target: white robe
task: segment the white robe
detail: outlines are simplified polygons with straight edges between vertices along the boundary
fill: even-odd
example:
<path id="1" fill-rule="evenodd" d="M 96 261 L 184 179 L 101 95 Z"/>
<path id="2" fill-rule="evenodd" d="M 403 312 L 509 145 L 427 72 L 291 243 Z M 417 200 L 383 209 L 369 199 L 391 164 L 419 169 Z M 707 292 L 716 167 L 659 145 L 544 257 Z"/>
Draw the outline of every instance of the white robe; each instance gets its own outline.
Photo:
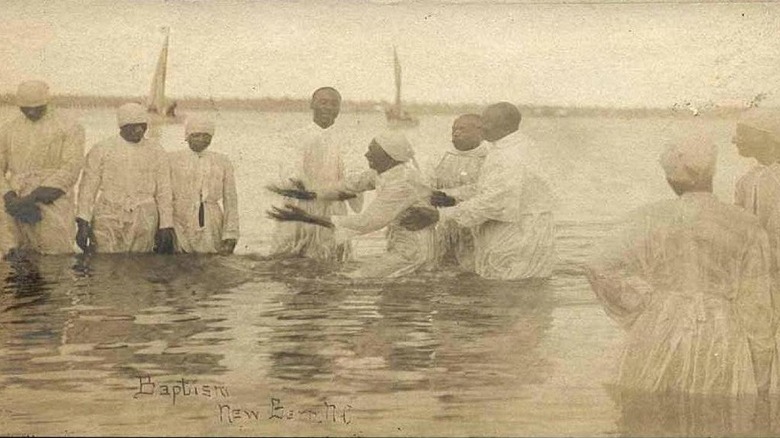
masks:
<path id="1" fill-rule="evenodd" d="M 66 193 L 51 204 L 38 203 L 42 214 L 42 220 L 34 225 L 19 223 L 3 209 L 0 215 L 0 251 L 5 253 L 12 248 L 28 249 L 45 254 L 74 253 L 75 220 L 74 188 L 83 164 L 85 135 L 84 128 L 74 121 L 61 115 L 53 108 L 49 107 L 46 114 L 36 122 L 31 121 L 21 114 L 0 128 L 0 196 L 12 190 L 20 196 L 25 196 L 41 185 L 60 189 Z"/>
<path id="2" fill-rule="evenodd" d="M 378 175 L 373 171 L 364 172 L 356 178 L 349 178 L 339 189 L 356 193 L 376 189 L 376 195 L 372 202 L 359 214 L 344 216 L 332 216 L 331 220 L 337 228 L 335 234 L 337 241 L 344 241 L 359 235 L 370 233 L 387 227 L 387 252 L 373 260 L 366 260 L 357 272 L 353 272 L 350 276 L 374 278 L 403 276 L 430 267 L 434 259 L 433 226 L 417 231 L 409 231 L 399 225 L 399 215 L 412 206 L 428 207 L 427 199 L 431 191 L 424 183 L 419 170 L 407 164 L 400 164 Z"/>
<path id="3" fill-rule="evenodd" d="M 654 203 L 631 215 L 620 232 L 603 246 L 587 267 L 589 281 L 608 313 L 628 331 L 628 337 L 620 369 L 619 384 L 625 388 L 642 391 L 669 391 L 737 396 L 756 393 L 758 385 L 765 385 L 769 380 L 769 363 L 774 350 L 772 319 L 773 314 L 769 270 L 768 238 L 755 218 L 735 207 L 721 203 L 710 193 L 687 193 L 678 199 Z"/>
<path id="4" fill-rule="evenodd" d="M 304 182 L 308 190 L 316 192 L 344 181 L 345 172 L 342 156 L 342 149 L 347 149 L 348 138 L 338 124 L 323 129 L 311 121 L 307 126 L 291 134 L 287 141 L 286 152 L 289 161 L 280 169 L 279 184 L 286 187 L 291 187 L 290 178 L 298 179 Z M 292 222 L 278 222 L 276 226 L 271 254 L 279 256 L 297 256 L 326 261 L 344 261 L 351 257 L 351 247 L 349 242 L 336 242 L 331 229 Z M 287 198 L 279 199 L 278 204 L 289 203 L 297 206 L 312 214 L 320 216 L 343 215 L 347 214 L 347 204 L 343 201 L 325 201 L 320 199 L 309 201 L 300 201 Z M 361 198 L 350 202 L 357 211 L 361 205 Z"/>
<path id="5" fill-rule="evenodd" d="M 461 202 L 475 195 L 477 181 L 483 164 L 489 148 L 489 143 L 484 142 L 475 148 L 467 151 L 461 151 L 453 148 L 444 154 L 435 170 L 434 184 L 436 189 L 445 191 L 449 195 Z M 457 264 L 463 270 L 473 272 L 475 268 L 474 255 L 474 239 L 472 229 L 459 226 L 456 221 L 444 221 L 436 224 L 436 258 L 438 264 Z"/>
<path id="6" fill-rule="evenodd" d="M 214 253 L 219 251 L 222 241 L 226 239 L 239 239 L 238 202 L 233 167 L 227 156 L 207 150 L 199 153 L 187 149 L 170 153 L 171 179 L 173 198 L 173 215 L 177 241 L 177 251 L 187 253 Z M 199 221 L 199 213 L 201 202 L 204 208 L 204 222 L 202 227 Z"/>
<path id="7" fill-rule="evenodd" d="M 95 145 L 88 154 L 84 171 L 79 188 L 78 217 L 87 221 L 91 221 L 98 252 L 111 253 L 134 252 L 150 252 L 153 248 L 155 235 L 158 228 L 173 228 L 173 214 L 170 172 L 167 154 L 156 142 L 145 138 L 138 144 L 129 143 L 117 135 Z"/>
<path id="8" fill-rule="evenodd" d="M 453 220 L 463 227 L 473 227 L 475 239 L 475 272 L 484 278 L 504 280 L 512 280 L 534 278 L 546 278 L 551 276 L 554 253 L 553 195 L 541 173 L 538 162 L 527 150 L 531 140 L 516 132 L 493 143 L 482 166 L 474 195 L 453 207 L 440 209 L 441 221 Z"/>

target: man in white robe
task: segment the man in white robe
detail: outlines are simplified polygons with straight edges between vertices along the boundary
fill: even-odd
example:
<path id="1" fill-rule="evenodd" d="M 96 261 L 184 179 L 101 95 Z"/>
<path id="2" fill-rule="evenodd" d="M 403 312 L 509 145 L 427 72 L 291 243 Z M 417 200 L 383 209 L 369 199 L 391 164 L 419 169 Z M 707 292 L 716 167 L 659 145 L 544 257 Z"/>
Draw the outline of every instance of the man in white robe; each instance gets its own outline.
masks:
<path id="1" fill-rule="evenodd" d="M 207 119 L 194 116 L 188 118 L 185 130 L 185 136 L 190 149 L 170 153 L 171 178 L 173 198 L 173 212 L 174 224 L 177 240 L 177 251 L 187 253 L 219 253 L 225 255 L 232 253 L 239 237 L 238 204 L 236 186 L 232 164 L 226 155 L 207 150 L 212 140 L 215 130 L 214 123 Z"/>
<path id="2" fill-rule="evenodd" d="M 284 158 L 290 161 L 280 172 L 280 186 L 294 187 L 291 181 L 301 184 L 314 192 L 344 181 L 345 173 L 342 152 L 347 146 L 347 137 L 341 128 L 335 123 L 340 111 L 341 97 L 337 90 L 330 87 L 323 87 L 313 93 L 310 105 L 312 112 L 312 123 L 292 134 L 288 141 L 289 155 Z M 287 222 L 278 224 L 274 236 L 272 255 L 286 257 L 292 256 L 310 258 L 323 261 L 343 261 L 349 259 L 351 252 L 350 242 L 336 242 L 332 229 L 321 227 L 312 227 L 302 223 Z M 347 214 L 347 202 L 340 200 L 326 200 L 320 199 L 303 202 L 293 199 L 288 199 L 284 202 L 290 202 L 309 213 L 318 216 L 343 215 Z M 361 208 L 360 197 L 347 201 L 357 210 Z"/>
<path id="3" fill-rule="evenodd" d="M 149 252 L 173 253 L 175 239 L 170 172 L 168 157 L 160 145 L 144 137 L 147 128 L 148 118 L 146 109 L 140 105 L 132 103 L 123 105 L 117 110 L 117 120 L 120 132 L 118 136 L 109 138 L 94 145 L 87 155 L 86 164 L 79 188 L 76 243 L 85 252 L 93 250 L 104 253 Z"/>
<path id="4" fill-rule="evenodd" d="M 649 204 L 628 216 L 623 228 L 600 249 L 587 266 L 588 279 L 609 315 L 625 328 L 628 335 L 618 380 L 622 388 L 635 391 L 672 392 L 732 396 L 766 393 L 770 386 L 770 364 L 774 349 L 772 322 L 773 314 L 769 269 L 768 238 L 755 217 L 738 208 L 718 201 L 711 192 L 717 151 L 705 136 L 697 136 L 685 141 L 672 144 L 660 159 L 668 182 L 679 198 Z"/>
<path id="5" fill-rule="evenodd" d="M 363 262 L 360 268 L 349 276 L 371 278 L 404 276 L 430 267 L 434 260 L 433 226 L 422 226 L 415 229 L 409 229 L 401 224 L 404 212 L 411 207 L 432 209 L 426 206 L 432 190 L 425 185 L 421 174 L 415 165 L 413 149 L 404 135 L 397 132 L 390 132 L 374 137 L 365 155 L 371 169 L 313 194 L 314 199 L 344 199 L 344 193 L 359 193 L 370 190 L 376 190 L 376 196 L 360 214 L 350 215 L 315 216 L 296 206 L 289 205 L 282 209 L 276 208 L 269 214 L 272 218 L 282 221 L 299 221 L 310 227 L 315 226 L 332 229 L 337 242 L 347 241 L 354 237 L 387 228 L 387 252 L 376 259 Z"/>
<path id="6" fill-rule="evenodd" d="M 464 114 L 455 119 L 452 128 L 452 140 L 453 148 L 445 152 L 435 169 L 434 186 L 437 190 L 444 190 L 457 202 L 461 202 L 473 196 L 476 190 L 476 184 L 484 161 L 489 149 L 489 144 L 482 139 L 482 121 L 480 116 L 476 114 Z M 459 226 L 455 221 L 439 222 L 436 226 L 436 255 L 437 263 L 444 265 L 456 265 L 465 271 L 474 272 L 474 241 L 472 229 Z"/>
<path id="7" fill-rule="evenodd" d="M 25 250 L 46 254 L 73 253 L 74 249 L 71 237 L 75 229 L 74 188 L 83 164 L 85 135 L 84 129 L 81 125 L 57 112 L 49 103 L 49 90 L 46 83 L 39 81 L 29 81 L 19 84 L 16 100 L 22 114 L 0 127 L 0 190 L 5 204 L 0 231 L 0 250 L 4 255 L 13 250 Z"/>
<path id="8" fill-rule="evenodd" d="M 492 143 L 481 169 L 474 195 L 460 203 L 452 197 L 437 193 L 431 199 L 432 204 L 439 207 L 439 222 L 455 221 L 462 227 L 468 227 L 474 229 L 475 245 L 475 272 L 484 278 L 502 280 L 515 280 L 551 277 L 554 254 L 553 195 L 536 159 L 530 153 L 531 142 L 519 132 L 520 114 L 516 106 L 505 101 L 486 108 L 482 115 L 484 138 Z"/>

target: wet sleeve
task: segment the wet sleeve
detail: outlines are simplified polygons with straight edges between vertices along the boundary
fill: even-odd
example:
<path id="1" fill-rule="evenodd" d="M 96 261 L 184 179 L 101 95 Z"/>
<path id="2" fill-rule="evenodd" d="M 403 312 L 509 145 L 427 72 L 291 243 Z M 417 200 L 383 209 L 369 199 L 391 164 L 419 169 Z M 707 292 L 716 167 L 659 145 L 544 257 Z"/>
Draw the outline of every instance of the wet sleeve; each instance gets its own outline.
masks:
<path id="1" fill-rule="evenodd" d="M 84 128 L 79 124 L 74 124 L 69 128 L 65 137 L 60 158 L 60 164 L 55 172 L 43 181 L 42 186 L 57 188 L 65 192 L 69 191 L 76 183 L 84 163 L 84 156 L 85 134 Z"/>
<path id="2" fill-rule="evenodd" d="M 338 199 L 339 192 L 344 192 L 356 194 L 360 194 L 367 191 L 375 190 L 376 186 L 376 181 L 378 176 L 376 172 L 372 170 L 367 170 L 361 172 L 353 173 L 348 175 L 341 181 L 323 188 L 318 191 L 318 199 L 325 200 L 333 200 Z M 359 203 L 362 207 L 362 202 Z"/>
<path id="3" fill-rule="evenodd" d="M 77 217 L 89 222 L 92 218 L 95 200 L 101 183 L 103 167 L 104 149 L 101 145 L 95 145 L 87 155 L 82 177 L 78 190 L 77 213 Z"/>
<path id="4" fill-rule="evenodd" d="M 749 340 L 757 384 L 761 388 L 767 388 L 769 383 L 771 358 L 774 349 L 773 310 L 777 297 L 773 297 L 769 270 L 770 256 L 768 239 L 764 231 L 760 230 L 748 243 L 742 259 L 736 299 L 737 312 Z"/>
<path id="5" fill-rule="evenodd" d="M 380 230 L 391 223 L 398 215 L 418 201 L 416 194 L 412 187 L 407 182 L 393 186 L 386 186 L 377 191 L 377 196 L 361 213 L 348 216 L 332 216 L 331 220 L 336 227 L 337 239 L 342 240 Z"/>
<path id="6" fill-rule="evenodd" d="M 440 209 L 441 220 L 453 220 L 463 227 L 471 227 L 479 225 L 489 220 L 504 220 L 513 216 L 512 211 L 520 198 L 525 171 L 522 167 L 510 169 L 505 162 L 493 169 L 484 168 L 473 194 L 470 198 L 453 207 Z"/>
<path id="7" fill-rule="evenodd" d="M 229 160 L 225 158 L 224 163 L 224 172 L 222 184 L 223 188 L 223 196 L 224 218 L 222 234 L 222 239 L 238 239 L 239 237 L 238 197 L 237 192 L 233 166 Z"/>
<path id="8" fill-rule="evenodd" d="M 173 208 L 171 178 L 170 165 L 166 152 L 159 147 L 157 155 L 157 167 L 155 175 L 156 183 L 155 198 L 158 210 L 159 220 L 159 228 L 173 228 Z"/>
<path id="9" fill-rule="evenodd" d="M 443 190 L 447 195 L 452 197 L 461 202 L 465 201 L 474 197 L 477 193 L 477 186 L 476 182 L 471 184 L 465 184 L 461 186 L 452 188 L 445 189 Z"/>

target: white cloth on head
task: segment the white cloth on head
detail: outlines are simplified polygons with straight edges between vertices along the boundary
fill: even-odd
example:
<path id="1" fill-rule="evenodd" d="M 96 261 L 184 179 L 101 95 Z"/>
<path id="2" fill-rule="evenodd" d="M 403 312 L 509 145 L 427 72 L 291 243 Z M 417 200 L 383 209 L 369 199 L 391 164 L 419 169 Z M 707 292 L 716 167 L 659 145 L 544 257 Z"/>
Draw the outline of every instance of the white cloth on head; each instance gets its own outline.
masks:
<path id="1" fill-rule="evenodd" d="M 173 216 L 177 242 L 177 251 L 187 253 L 218 253 L 223 239 L 239 239 L 238 202 L 233 167 L 228 157 L 220 153 L 205 151 L 197 153 L 188 149 L 169 153 L 173 199 Z M 202 203 L 204 210 L 204 222 L 202 227 L 199 222 L 199 211 Z"/>
<path id="2" fill-rule="evenodd" d="M 713 143 L 703 135 L 693 135 L 687 138 L 670 143 L 661 155 L 660 162 L 666 174 L 667 179 L 675 182 L 691 184 L 696 184 L 712 178 L 714 174 L 717 156 L 717 151 Z"/>
<path id="3" fill-rule="evenodd" d="M 397 161 L 404 162 L 411 161 L 414 157 L 414 152 L 412 146 L 404 134 L 397 131 L 387 131 L 375 137 L 374 140 L 390 157 Z"/>
<path id="4" fill-rule="evenodd" d="M 87 155 L 86 163 L 79 187 L 78 217 L 92 223 L 98 253 L 150 252 L 153 248 L 155 235 L 158 228 L 170 228 L 174 227 L 169 163 L 165 151 L 155 142 L 146 138 L 137 143 L 129 143 L 119 136 L 115 136 L 96 144 Z"/>
<path id="5" fill-rule="evenodd" d="M 50 99 L 48 86 L 45 82 L 33 80 L 23 82 L 18 85 L 16 97 L 16 104 L 20 107 L 36 107 L 46 105 L 49 103 Z"/>
<path id="6" fill-rule="evenodd" d="M 214 122 L 210 119 L 204 117 L 198 116 L 191 116 L 187 118 L 185 130 L 185 138 L 191 134 L 196 133 L 205 133 L 209 134 L 213 136 L 215 131 L 215 126 Z"/>
<path id="7" fill-rule="evenodd" d="M 50 204 L 39 203 L 43 219 L 35 225 L 19 223 L 4 211 L 0 212 L 0 250 L 4 253 L 15 247 L 47 254 L 74 253 L 75 218 L 74 189 L 84 162 L 85 131 L 82 125 L 50 108 L 41 119 L 34 122 L 20 114 L 0 128 L 0 196 L 13 190 L 20 196 L 29 195 L 35 188 L 43 186 L 61 189 L 65 194 Z"/>
<path id="8" fill-rule="evenodd" d="M 142 105 L 135 103 L 126 103 L 119 107 L 117 111 L 117 123 L 120 128 L 125 125 L 132 124 L 148 123 L 148 117 L 147 110 Z"/>
<path id="9" fill-rule="evenodd" d="M 768 134 L 780 143 L 780 111 L 774 109 L 758 108 L 754 108 L 742 113 L 737 123 L 738 126 L 745 126 L 755 130 L 761 131 Z"/>
<path id="10" fill-rule="evenodd" d="M 775 342 L 772 324 L 774 299 L 771 294 L 767 237 L 755 218 L 740 209 L 720 202 L 709 192 L 687 192 L 677 199 L 653 203 L 629 215 L 622 228 L 599 248 L 589 262 L 586 270 L 591 286 L 608 314 L 627 330 L 627 340 L 620 369 L 619 384 L 626 388 L 641 391 L 680 392 L 737 396 L 756 393 L 758 386 L 766 386 L 770 380 L 770 364 Z"/>

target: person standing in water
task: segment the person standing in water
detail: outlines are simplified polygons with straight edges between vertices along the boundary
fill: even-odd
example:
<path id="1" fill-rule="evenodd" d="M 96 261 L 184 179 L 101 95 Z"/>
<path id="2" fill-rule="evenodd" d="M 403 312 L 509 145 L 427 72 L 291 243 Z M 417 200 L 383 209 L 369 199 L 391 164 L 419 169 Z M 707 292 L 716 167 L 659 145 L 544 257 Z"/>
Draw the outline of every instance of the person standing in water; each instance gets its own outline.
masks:
<path id="1" fill-rule="evenodd" d="M 239 238 L 238 201 L 233 168 L 228 156 L 207 150 L 211 143 L 215 132 L 214 123 L 210 120 L 193 116 L 186 121 L 185 137 L 190 149 L 169 153 L 171 172 L 174 227 L 176 232 L 178 252 L 189 253 L 218 253 L 223 255 L 232 254 Z"/>

